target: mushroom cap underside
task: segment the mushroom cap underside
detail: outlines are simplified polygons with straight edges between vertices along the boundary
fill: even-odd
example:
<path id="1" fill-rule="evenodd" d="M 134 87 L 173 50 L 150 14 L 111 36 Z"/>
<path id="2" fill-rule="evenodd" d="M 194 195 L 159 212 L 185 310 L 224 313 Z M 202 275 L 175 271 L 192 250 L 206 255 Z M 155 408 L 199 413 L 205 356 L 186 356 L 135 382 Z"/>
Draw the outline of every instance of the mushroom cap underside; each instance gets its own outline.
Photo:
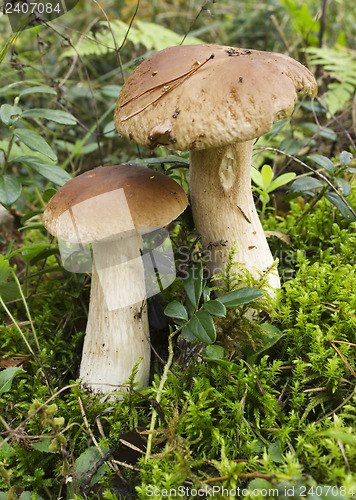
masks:
<path id="1" fill-rule="evenodd" d="M 298 94 L 313 97 L 317 94 L 317 86 L 314 76 L 305 66 L 286 55 L 275 53 L 207 44 L 171 47 L 156 53 L 139 65 L 123 86 L 118 99 L 115 114 L 115 125 L 119 133 L 144 146 L 152 148 L 162 143 L 175 150 L 198 150 L 224 146 L 228 144 L 250 140 L 267 133 L 275 122 L 292 114 Z"/>
<path id="2" fill-rule="evenodd" d="M 61 187 L 48 203 L 43 215 L 42 221 L 47 230 L 53 235 L 65 241 L 87 243 L 114 238 L 121 234 L 136 232 L 144 233 L 163 226 L 175 219 L 187 206 L 188 200 L 184 190 L 171 178 L 163 174 L 144 167 L 126 164 L 95 168 L 72 179 Z"/>

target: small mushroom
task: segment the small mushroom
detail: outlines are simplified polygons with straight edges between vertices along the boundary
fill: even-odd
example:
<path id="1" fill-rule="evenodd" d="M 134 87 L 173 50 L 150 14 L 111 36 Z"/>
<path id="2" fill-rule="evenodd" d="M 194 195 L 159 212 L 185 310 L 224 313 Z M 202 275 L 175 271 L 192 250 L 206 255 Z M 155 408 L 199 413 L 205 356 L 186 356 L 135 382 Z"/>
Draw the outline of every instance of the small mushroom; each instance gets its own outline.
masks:
<path id="1" fill-rule="evenodd" d="M 165 226 L 186 209 L 188 201 L 183 189 L 171 178 L 147 168 L 130 165 L 117 165 L 96 168 L 70 180 L 51 198 L 43 214 L 43 224 L 51 234 L 63 241 L 78 245 L 92 245 L 92 275 L 89 311 L 80 370 L 81 381 L 95 393 L 110 393 L 127 381 L 138 358 L 142 358 L 135 380 L 143 385 L 148 385 L 150 362 L 150 349 L 143 263 L 141 258 L 142 252 L 141 235 Z"/>
<path id="2" fill-rule="evenodd" d="M 317 90 L 316 82 L 310 71 L 304 66 L 290 57 L 281 54 L 206 44 L 189 46 L 176 46 L 158 52 L 140 64 L 127 80 L 120 93 L 114 117 L 116 128 L 120 133 L 141 145 L 152 147 L 148 138 L 151 130 L 170 119 L 170 140 L 169 148 L 177 150 L 190 150 L 190 192 L 193 215 L 196 227 L 201 236 L 203 245 L 210 250 L 210 273 L 215 274 L 225 270 L 228 254 L 236 241 L 237 246 L 236 261 L 242 264 L 256 278 L 270 268 L 274 261 L 254 204 L 251 187 L 251 162 L 253 143 L 256 138 L 270 131 L 275 122 L 291 115 L 299 94 L 315 97 Z M 278 272 L 269 274 L 268 279 L 272 289 L 281 287 Z M 161 143 L 156 134 L 154 144 Z M 153 80 L 152 71 L 156 74 Z"/>

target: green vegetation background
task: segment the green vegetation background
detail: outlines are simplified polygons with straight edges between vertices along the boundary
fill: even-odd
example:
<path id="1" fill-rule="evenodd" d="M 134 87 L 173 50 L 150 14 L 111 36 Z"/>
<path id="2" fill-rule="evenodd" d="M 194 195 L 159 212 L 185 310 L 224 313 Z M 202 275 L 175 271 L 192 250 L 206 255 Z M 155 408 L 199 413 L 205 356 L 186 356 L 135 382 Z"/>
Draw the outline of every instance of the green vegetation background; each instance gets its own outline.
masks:
<path id="1" fill-rule="evenodd" d="M 80 1 L 67 15 L 13 35 L 6 16 L 0 16 L 0 201 L 13 214 L 14 226 L 0 235 L 0 285 L 1 307 L 0 344 L 0 499 L 151 498 L 171 497 L 181 486 L 181 498 L 201 498 L 203 490 L 216 488 L 216 498 L 266 498 L 270 496 L 302 498 L 351 498 L 356 495 L 355 376 L 356 320 L 356 224 L 352 206 L 356 207 L 355 164 L 356 13 L 354 1 L 278 0 L 258 3 L 246 1 L 95 1 Z M 97 166 L 132 161 L 166 172 L 188 189 L 187 152 L 173 155 L 162 147 L 154 153 L 142 150 L 117 135 L 113 123 L 113 112 L 123 80 L 143 58 L 157 50 L 183 42 L 206 42 L 286 53 L 306 64 L 316 74 L 321 91 L 312 105 L 306 100 L 298 106 L 291 120 L 286 120 L 257 142 L 253 157 L 254 168 L 273 176 L 296 171 L 298 184 L 281 186 L 271 192 L 262 177 L 254 176 L 256 200 L 273 254 L 278 258 L 283 285 L 273 317 L 262 316 L 253 328 L 244 318 L 245 309 L 238 308 L 224 319 L 214 318 L 218 339 L 212 350 L 201 351 L 203 344 L 173 338 L 174 364 L 163 387 L 160 405 L 153 404 L 168 355 L 169 323 L 174 330 L 174 322 L 164 316 L 162 310 L 171 301 L 185 302 L 185 285 L 180 277 L 162 296 L 161 303 L 151 301 L 151 311 L 164 325 L 152 327 L 152 342 L 155 349 L 151 386 L 137 394 L 132 378 L 128 396 L 114 404 L 80 391 L 77 379 L 89 299 L 90 277 L 66 272 L 61 265 L 57 244 L 42 227 L 40 215 L 51 195 L 71 177 Z M 199 262 L 199 249 L 189 216 L 177 223 L 171 236 L 176 249 L 184 245 L 191 249 L 188 268 Z M 158 408 L 159 417 L 153 437 L 153 454 L 145 459 L 145 448 L 152 412 Z M 233 289 L 233 267 L 225 278 Z M 250 493 L 233 493 L 249 487 Z"/>

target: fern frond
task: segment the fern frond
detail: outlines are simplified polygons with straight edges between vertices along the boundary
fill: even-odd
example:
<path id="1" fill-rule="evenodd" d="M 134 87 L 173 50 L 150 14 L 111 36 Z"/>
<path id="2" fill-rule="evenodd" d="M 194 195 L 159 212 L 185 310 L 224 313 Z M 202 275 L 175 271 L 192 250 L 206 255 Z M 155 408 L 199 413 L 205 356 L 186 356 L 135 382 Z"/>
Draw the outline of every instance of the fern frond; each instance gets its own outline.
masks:
<path id="1" fill-rule="evenodd" d="M 356 89 L 356 56 L 354 52 L 338 49 L 309 47 L 305 50 L 309 55 L 311 63 L 316 65 L 323 66 L 324 70 L 329 73 L 332 80 L 328 87 L 328 92 L 323 98 L 330 112 L 333 114 L 339 110 L 344 108 L 351 99 Z"/>
<path id="2" fill-rule="evenodd" d="M 99 22 L 99 29 L 96 33 L 95 38 L 89 35 L 81 38 L 75 49 L 71 47 L 62 52 L 60 58 L 68 57 L 72 57 L 77 53 L 82 57 L 93 55 L 105 55 L 115 51 L 115 44 L 113 38 L 114 37 L 118 47 L 120 47 L 126 36 L 126 41 L 136 45 L 140 44 L 144 46 L 146 50 L 161 50 L 170 46 L 179 45 L 182 40 L 182 35 L 178 34 L 171 30 L 157 24 L 138 20 L 135 23 L 135 27 L 131 26 L 120 20 L 112 20 L 110 23 L 110 30 L 105 21 Z M 197 38 L 187 36 L 184 44 L 192 44 L 203 43 Z"/>

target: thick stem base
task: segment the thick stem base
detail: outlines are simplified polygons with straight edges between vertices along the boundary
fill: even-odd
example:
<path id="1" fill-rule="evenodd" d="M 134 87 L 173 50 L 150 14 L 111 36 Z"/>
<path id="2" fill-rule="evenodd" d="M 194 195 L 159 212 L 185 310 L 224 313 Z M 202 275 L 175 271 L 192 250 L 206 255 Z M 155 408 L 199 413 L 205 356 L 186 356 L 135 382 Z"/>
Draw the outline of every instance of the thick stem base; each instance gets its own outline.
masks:
<path id="1" fill-rule="evenodd" d="M 144 288 L 144 279 L 142 261 L 138 260 L 141 264 L 141 272 L 138 264 L 134 274 L 128 273 L 124 265 L 112 264 L 109 268 L 99 269 L 94 257 L 91 287 L 91 294 L 88 319 L 80 369 L 80 377 L 84 385 L 90 388 L 93 392 L 106 394 L 118 389 L 127 381 L 138 358 L 143 357 L 135 381 L 148 386 L 150 363 L 150 350 L 147 305 L 143 292 L 143 299 L 133 304 L 130 301 L 132 296 L 132 288 L 140 289 Z M 107 244 L 106 252 L 110 263 L 110 255 L 118 249 L 116 244 Z M 129 263 L 132 272 L 132 259 Z"/>
<path id="2" fill-rule="evenodd" d="M 198 151 L 191 151 L 190 162 L 190 192 L 193 215 L 197 231 L 201 236 L 203 245 L 207 252 L 211 276 L 224 271 L 227 263 L 228 255 L 234 243 L 237 245 L 236 262 L 241 263 L 256 279 L 270 267 L 274 261 L 254 204 L 251 188 L 251 160 L 253 141 L 238 143 L 221 148 Z M 273 289 L 280 288 L 280 281 L 277 272 L 269 274 L 269 284 Z"/>

